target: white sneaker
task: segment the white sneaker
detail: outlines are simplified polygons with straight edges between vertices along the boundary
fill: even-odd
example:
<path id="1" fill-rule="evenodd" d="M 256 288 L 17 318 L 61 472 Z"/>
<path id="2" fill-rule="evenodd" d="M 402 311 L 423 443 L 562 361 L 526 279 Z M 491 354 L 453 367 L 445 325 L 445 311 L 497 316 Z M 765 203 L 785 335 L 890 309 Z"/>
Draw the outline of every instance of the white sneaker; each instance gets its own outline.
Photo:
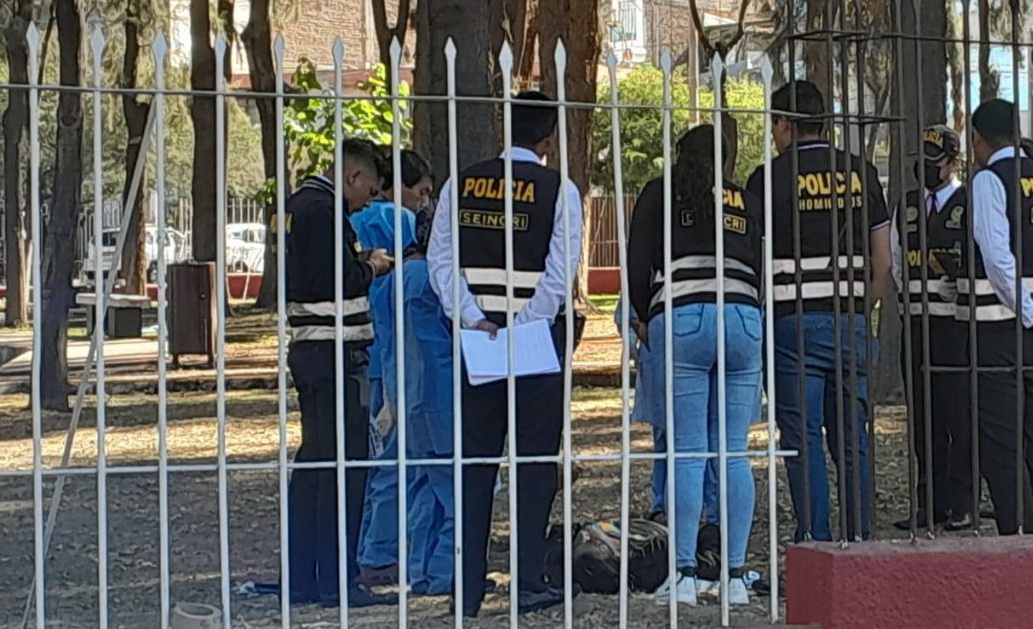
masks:
<path id="1" fill-rule="evenodd" d="M 727 600 L 730 605 L 749 605 L 749 595 L 745 580 L 743 577 L 729 579 L 729 586 L 727 594 Z"/>
<path id="2" fill-rule="evenodd" d="M 674 575 L 675 580 L 673 587 L 677 602 L 693 606 L 697 606 L 697 583 L 694 575 L 679 572 Z M 672 578 L 670 575 L 666 581 L 658 588 L 655 594 L 655 598 L 658 604 L 667 604 L 671 595 L 672 583 Z"/>

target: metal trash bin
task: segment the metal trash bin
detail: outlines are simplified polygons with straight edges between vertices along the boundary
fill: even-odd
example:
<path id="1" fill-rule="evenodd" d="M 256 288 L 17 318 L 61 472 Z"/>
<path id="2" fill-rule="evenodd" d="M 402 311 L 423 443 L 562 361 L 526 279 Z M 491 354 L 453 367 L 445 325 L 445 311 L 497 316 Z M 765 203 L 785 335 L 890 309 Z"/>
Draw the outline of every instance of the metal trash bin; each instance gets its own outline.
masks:
<path id="1" fill-rule="evenodd" d="M 179 263 L 168 266 L 169 319 L 167 323 L 169 333 L 168 350 L 172 357 L 173 366 L 178 367 L 181 355 L 207 355 L 209 368 L 214 366 L 216 328 L 215 293 L 215 263 Z"/>

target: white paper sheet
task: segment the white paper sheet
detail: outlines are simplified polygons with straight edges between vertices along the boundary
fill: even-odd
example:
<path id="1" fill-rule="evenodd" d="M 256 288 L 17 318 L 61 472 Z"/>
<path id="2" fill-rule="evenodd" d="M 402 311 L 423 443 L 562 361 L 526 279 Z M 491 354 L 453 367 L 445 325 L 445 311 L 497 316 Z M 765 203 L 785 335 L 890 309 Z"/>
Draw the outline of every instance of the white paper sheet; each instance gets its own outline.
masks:
<path id="1" fill-rule="evenodd" d="M 461 330 L 461 346 L 470 384 L 476 386 L 505 379 L 508 373 L 508 337 L 510 330 L 500 329 L 495 339 L 491 339 L 488 333 L 478 330 Z M 517 377 L 555 373 L 560 373 L 560 366 L 552 339 L 550 327 L 546 321 L 539 320 L 514 326 L 512 330 L 514 337 L 514 372 Z"/>

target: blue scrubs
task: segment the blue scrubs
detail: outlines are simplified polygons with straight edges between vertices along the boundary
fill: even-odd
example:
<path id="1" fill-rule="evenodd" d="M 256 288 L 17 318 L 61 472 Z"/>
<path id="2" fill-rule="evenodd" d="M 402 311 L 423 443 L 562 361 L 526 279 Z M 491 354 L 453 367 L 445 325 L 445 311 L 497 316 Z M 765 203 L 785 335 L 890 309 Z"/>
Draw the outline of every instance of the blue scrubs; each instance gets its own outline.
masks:
<path id="1" fill-rule="evenodd" d="M 403 280 L 406 414 L 407 458 L 412 459 L 452 458 L 453 428 L 452 342 L 449 321 L 429 283 L 426 261 L 422 259 L 405 261 Z M 413 594 L 441 595 L 451 592 L 453 572 L 453 505 L 452 466 L 412 466 L 407 469 L 408 485 L 409 575 Z M 390 476 L 392 484 L 377 487 L 378 495 L 383 494 L 383 499 L 375 502 L 371 520 L 378 523 L 376 533 L 371 529 L 367 532 L 360 560 L 386 552 L 389 544 L 397 557 L 397 469 L 382 468 L 379 475 L 386 480 Z M 383 368 L 385 403 L 397 407 L 397 356 L 393 337 L 382 346 L 381 363 Z M 394 311 L 396 274 L 390 274 L 385 285 L 389 307 Z M 396 430 L 389 440 L 385 456 L 397 457 Z M 370 552 L 375 543 L 377 552 Z"/>
<path id="2" fill-rule="evenodd" d="M 407 419 L 407 444 L 411 457 L 419 459 L 451 459 L 453 451 L 453 367 L 451 325 L 430 285 L 426 259 L 405 261 L 404 275 Z M 415 466 L 410 492 L 412 503 L 410 560 L 413 593 L 439 595 L 451 592 L 453 573 L 453 534 L 454 518 L 453 477 L 451 465 Z"/>
<path id="3" fill-rule="evenodd" d="M 397 560 L 397 535 L 388 534 L 389 529 L 397 529 L 397 471 L 394 467 L 375 468 L 370 471 L 360 536 L 358 562 L 360 566 L 379 568 L 395 564 Z M 370 410 L 372 422 L 380 412 L 385 400 L 382 358 L 385 346 L 393 344 L 395 323 L 389 295 L 389 282 L 391 274 L 374 279 L 369 295 L 375 338 L 369 349 L 370 362 L 368 372 L 371 390 Z M 395 205 L 388 200 L 376 200 L 350 218 L 363 250 L 379 248 L 394 252 Z M 381 460 L 397 459 L 394 434 L 380 435 L 371 429 L 371 451 Z M 402 234 L 403 248 L 415 243 L 415 215 L 410 210 L 402 208 Z"/>

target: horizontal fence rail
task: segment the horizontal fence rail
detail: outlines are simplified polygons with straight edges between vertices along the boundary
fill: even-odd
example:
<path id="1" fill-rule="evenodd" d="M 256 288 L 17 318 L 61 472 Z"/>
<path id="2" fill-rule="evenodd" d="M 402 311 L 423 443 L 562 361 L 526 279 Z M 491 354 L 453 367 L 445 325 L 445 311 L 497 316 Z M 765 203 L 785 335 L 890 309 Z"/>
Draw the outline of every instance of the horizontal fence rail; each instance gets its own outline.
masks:
<path id="1" fill-rule="evenodd" d="M 661 54 L 657 95 L 634 98 L 614 51 L 603 54 L 599 101 L 568 98 L 575 62 L 561 40 L 546 64 L 557 85 L 548 102 L 517 95 L 513 51 L 506 42 L 488 60 L 501 85 L 497 96 L 468 96 L 457 80 L 457 41 L 447 40 L 439 95 L 411 94 L 401 82 L 401 44 L 393 40 L 383 94 L 346 95 L 344 41 L 332 41 L 333 85 L 302 96 L 289 83 L 284 38 L 273 40 L 275 88 L 262 94 L 227 89 L 225 36 L 216 34 L 213 90 L 170 89 L 169 42 L 160 32 L 145 46 L 154 72 L 138 89 L 106 84 L 104 60 L 114 42 L 91 21 L 77 86 L 42 82 L 42 33 L 27 30 L 28 84 L 0 86 L 9 98 L 27 95 L 26 190 L 32 305 L 31 359 L 1 378 L 30 380 L 30 394 L 0 441 L 0 498 L 22 522 L 3 543 L 12 571 L 0 610 L 4 626 L 174 626 L 175 618 L 204 617 L 217 625 L 465 626 L 726 626 L 783 621 L 786 547 L 816 540 L 842 549 L 877 539 L 989 534 L 1022 534 L 1033 505 L 1026 455 L 1033 261 L 1026 259 L 1033 160 L 1012 158 L 1033 147 L 1033 97 L 1019 76 L 1033 51 L 1024 14 L 1010 15 L 1008 34 L 992 45 L 1009 53 L 1011 102 L 977 105 L 971 64 L 991 47 L 967 1 L 956 33 L 926 34 L 917 3 L 894 2 L 878 17 L 842 2 L 803 28 L 791 7 L 775 9 L 783 41 L 740 83 L 716 53 L 705 64 L 715 90 L 706 106 L 687 104 L 672 54 Z M 270 100 L 277 133 L 262 201 L 231 198 L 228 102 Z M 212 189 L 191 199 L 172 193 L 170 106 L 185 98 L 211 112 Z M 139 308 L 140 340 L 108 338 L 126 309 L 117 293 L 138 193 L 143 193 L 147 264 L 156 299 Z M 104 123 L 127 93 L 147 99 L 147 123 L 130 173 L 110 173 Z M 440 173 L 410 150 L 410 108 L 429 104 L 448 146 L 438 146 Z M 498 134 L 499 159 L 472 171 L 464 141 L 480 107 Z M 266 309 L 230 310 L 228 275 L 265 273 Z M 71 281 L 93 272 L 93 331 L 70 340 L 67 317 L 77 295 Z M 382 151 L 354 141 L 356 102 L 380 110 Z M 327 130 L 311 149 L 300 150 L 298 102 L 317 103 Z M 963 59 L 949 89 L 919 71 L 940 46 Z M 43 117 L 54 102 L 85 129 L 74 164 L 63 126 L 52 132 Z M 613 268 L 620 295 L 587 295 L 579 270 Z M 608 596 L 591 590 L 590 561 L 604 555 L 616 585 Z M 212 255 L 194 280 L 184 280 L 198 256 L 199 224 L 211 227 Z M 198 331 L 210 363 L 179 363 L 185 337 Z M 885 381 L 902 380 L 903 406 L 876 405 Z M 819 86 L 787 88 L 787 77 L 805 72 L 828 80 Z M 582 113 L 603 130 L 586 149 Z M 645 588 L 641 559 L 667 577 Z M 105 184 L 125 177 L 123 200 L 110 201 Z M 267 391 L 235 391 L 235 381 L 268 381 Z M 487 374 L 476 359 L 498 356 L 503 371 Z M 153 375 L 154 393 L 122 393 Z M 885 76 L 873 77 L 868 54 L 885 60 Z M 533 121 L 557 119 L 535 143 Z M 298 178 L 300 154 L 320 165 Z M 48 174 L 45 158 L 77 175 Z M 607 155 L 605 186 L 594 179 Z M 176 392 L 188 378 L 198 390 Z"/>

